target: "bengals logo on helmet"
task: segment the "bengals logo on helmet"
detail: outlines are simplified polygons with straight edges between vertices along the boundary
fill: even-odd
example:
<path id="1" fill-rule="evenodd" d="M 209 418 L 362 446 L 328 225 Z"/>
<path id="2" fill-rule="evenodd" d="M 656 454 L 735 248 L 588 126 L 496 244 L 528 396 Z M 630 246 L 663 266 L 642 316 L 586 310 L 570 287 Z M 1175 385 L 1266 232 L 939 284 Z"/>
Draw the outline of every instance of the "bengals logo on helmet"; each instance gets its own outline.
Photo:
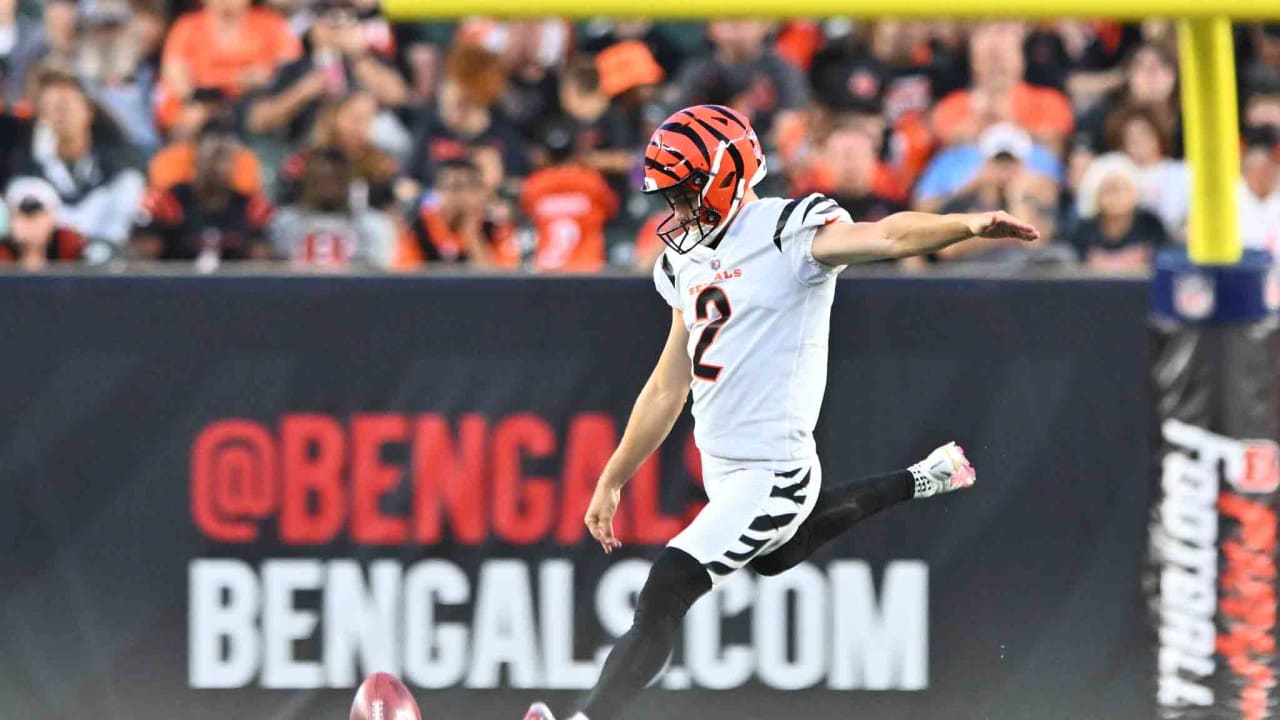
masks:
<path id="1" fill-rule="evenodd" d="M 715 248 L 728 223 L 739 209 L 747 191 L 764 179 L 766 169 L 763 149 L 747 118 L 734 110 L 718 105 L 699 105 L 676 111 L 657 128 L 646 149 L 643 191 L 661 193 L 673 211 L 657 229 L 658 236 L 677 253 L 686 253 L 701 243 Z"/>

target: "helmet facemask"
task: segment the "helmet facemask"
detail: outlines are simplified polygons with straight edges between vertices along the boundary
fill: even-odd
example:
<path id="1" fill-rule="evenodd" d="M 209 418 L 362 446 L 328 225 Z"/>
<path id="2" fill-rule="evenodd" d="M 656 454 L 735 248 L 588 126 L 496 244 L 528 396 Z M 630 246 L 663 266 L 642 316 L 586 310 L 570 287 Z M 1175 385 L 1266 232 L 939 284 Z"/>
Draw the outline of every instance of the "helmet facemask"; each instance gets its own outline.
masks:
<path id="1" fill-rule="evenodd" d="M 705 205 L 703 199 L 709 178 L 707 172 L 691 171 L 681 182 L 658 191 L 671 208 L 671 214 L 657 227 L 657 234 L 675 253 L 684 254 L 701 244 L 708 243 L 714 239 L 724 219 L 719 212 Z"/>

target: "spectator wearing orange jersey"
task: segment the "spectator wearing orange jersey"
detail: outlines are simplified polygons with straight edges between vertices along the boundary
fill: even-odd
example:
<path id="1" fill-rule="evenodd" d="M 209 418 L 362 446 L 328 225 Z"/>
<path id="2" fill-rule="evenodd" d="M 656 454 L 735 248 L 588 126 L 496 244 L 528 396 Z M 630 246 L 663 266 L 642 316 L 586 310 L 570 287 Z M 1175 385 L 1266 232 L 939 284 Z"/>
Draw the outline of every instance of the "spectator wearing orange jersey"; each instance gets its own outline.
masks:
<path id="1" fill-rule="evenodd" d="M 517 258 L 511 246 L 510 227 L 493 216 L 486 208 L 487 192 L 479 170 L 472 162 L 462 159 L 443 161 L 437 170 L 435 187 L 424 196 L 410 219 L 401 258 L 401 267 L 444 264 L 467 265 L 479 269 L 516 265 Z"/>
<path id="2" fill-rule="evenodd" d="M 153 187 L 149 189 L 135 224 L 130 249 L 133 256 L 148 259 L 171 260 L 195 260 L 199 268 L 212 271 L 222 260 L 265 259 L 269 257 L 266 232 L 273 209 L 260 194 L 239 192 L 230 181 L 235 171 L 236 153 L 243 147 L 226 126 L 217 123 L 205 125 L 196 144 L 195 176 L 191 179 L 165 188 Z"/>
<path id="3" fill-rule="evenodd" d="M 544 130 L 543 144 L 552 163 L 528 176 L 521 193 L 520 205 L 525 214 L 535 224 L 535 244 L 531 263 L 537 270 L 592 272 L 602 269 L 606 260 L 604 226 L 619 208 L 617 198 L 600 172 L 576 160 L 573 155 L 573 126 L 562 122 L 548 125 Z"/>
<path id="4" fill-rule="evenodd" d="M 1026 65 L 1022 50 L 1026 32 L 1023 23 L 1002 21 L 981 24 L 972 31 L 970 42 L 971 88 L 950 93 L 934 109 L 932 119 L 935 133 L 944 146 L 972 142 L 986 127 L 1003 122 L 1016 124 L 1032 135 L 1033 139 L 1055 151 L 1060 150 L 1074 127 L 1073 111 L 1067 98 L 1059 91 L 1027 84 L 1024 79 Z"/>
<path id="5" fill-rule="evenodd" d="M 174 24 L 166 40 L 162 60 L 162 95 L 157 110 L 158 119 L 163 127 L 175 127 L 189 133 L 203 124 L 204 110 L 198 100 L 218 98 L 236 98 L 246 92 L 266 87 L 280 66 L 299 57 L 303 49 L 300 42 L 284 18 L 268 8 L 250 6 L 251 0 L 207 0 L 203 9 L 183 15 Z"/>
<path id="6" fill-rule="evenodd" d="M 197 174 L 197 143 L 194 139 L 175 142 L 164 147 L 153 156 L 148 167 L 148 186 L 153 189 L 167 190 L 177 185 L 194 181 Z M 256 155 L 236 138 L 230 138 L 234 145 L 231 161 L 231 168 L 226 180 L 233 191 L 248 195 L 261 194 L 263 188 L 260 163 Z M 226 117 L 213 117 L 202 126 L 201 132 L 211 127 L 229 128 L 230 119 Z"/>

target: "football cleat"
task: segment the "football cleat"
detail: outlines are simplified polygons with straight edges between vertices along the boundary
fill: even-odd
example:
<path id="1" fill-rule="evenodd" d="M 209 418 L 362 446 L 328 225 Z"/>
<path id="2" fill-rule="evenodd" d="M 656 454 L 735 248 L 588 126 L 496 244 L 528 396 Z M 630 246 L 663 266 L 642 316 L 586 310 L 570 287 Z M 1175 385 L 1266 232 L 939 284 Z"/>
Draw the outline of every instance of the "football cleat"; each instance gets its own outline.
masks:
<path id="1" fill-rule="evenodd" d="M 525 715 L 523 720 L 556 720 L 548 706 L 541 702 L 535 702 L 530 706 Z"/>
<path id="2" fill-rule="evenodd" d="M 923 460 L 908 468 L 915 482 L 914 497 L 921 498 L 968 488 L 975 484 L 976 478 L 976 471 L 966 457 L 962 448 L 953 441 L 936 449 Z"/>

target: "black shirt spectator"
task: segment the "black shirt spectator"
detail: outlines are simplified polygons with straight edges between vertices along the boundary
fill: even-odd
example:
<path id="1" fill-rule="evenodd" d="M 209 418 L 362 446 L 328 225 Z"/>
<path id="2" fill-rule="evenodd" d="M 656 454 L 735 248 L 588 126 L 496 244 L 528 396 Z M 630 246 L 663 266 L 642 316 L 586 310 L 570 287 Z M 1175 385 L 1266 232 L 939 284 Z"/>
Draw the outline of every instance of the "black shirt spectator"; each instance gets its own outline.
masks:
<path id="1" fill-rule="evenodd" d="M 451 52 L 446 62 L 445 74 L 434 103 L 421 112 L 414 129 L 413 153 L 408 164 L 409 175 L 425 185 L 432 184 L 437 166 L 445 160 L 468 159 L 479 167 L 487 187 L 496 190 L 508 176 L 523 176 L 530 169 L 522 138 L 495 105 L 506 88 L 507 78 L 501 60 L 496 54 L 472 45 L 457 45 Z"/>
<path id="2" fill-rule="evenodd" d="M 1124 84 L 1116 91 L 1101 100 L 1078 118 L 1077 129 L 1087 137 L 1094 151 L 1100 153 L 1107 150 L 1106 128 L 1108 116 L 1117 108 L 1124 106 L 1141 106 L 1158 115 L 1164 123 L 1170 125 L 1172 134 L 1169 150 L 1172 157 L 1181 159 L 1183 147 L 1180 99 L 1177 90 L 1178 71 L 1176 59 L 1167 47 L 1154 43 L 1137 46 L 1124 65 Z"/>
<path id="3" fill-rule="evenodd" d="M 1105 262 L 1105 256 L 1118 257 L 1126 251 L 1143 248 L 1144 264 L 1149 261 L 1150 253 L 1168 242 L 1168 237 L 1160 220 L 1149 211 L 1138 209 L 1132 216 L 1132 220 L 1127 225 L 1105 226 L 1101 216 L 1081 221 L 1077 226 L 1069 239 L 1082 261 L 1095 266 Z"/>
<path id="4" fill-rule="evenodd" d="M 408 98 L 408 88 L 393 64 L 372 51 L 363 32 L 358 13 L 344 0 L 325 0 L 310 33 L 310 52 L 279 70 L 262 98 L 250 106 L 247 119 L 248 128 L 255 133 L 283 129 L 288 140 L 295 143 L 305 139 L 326 100 L 358 92 L 368 93 L 383 107 L 400 106 Z"/>
<path id="5" fill-rule="evenodd" d="M 835 40 L 816 54 L 809 71 L 809 78 L 817 100 L 829 109 L 843 111 L 873 108 L 886 114 L 886 120 L 892 124 L 906 113 L 926 111 L 935 99 L 935 87 L 940 84 L 938 77 L 943 71 L 934 60 L 935 56 L 947 57 L 943 54 L 930 52 L 928 61 L 918 59 L 917 51 L 924 47 L 923 40 L 914 30 L 915 24 L 894 20 L 875 22 L 868 42 L 852 34 Z"/>
<path id="6" fill-rule="evenodd" d="M 1096 157 L 1085 172 L 1080 184 L 1079 201 L 1081 219 L 1067 238 L 1083 262 L 1091 267 L 1100 269 L 1139 268 L 1148 266 L 1154 251 L 1170 240 L 1164 225 L 1158 217 L 1140 206 L 1139 170 L 1132 160 L 1119 152 Z"/>
<path id="7" fill-rule="evenodd" d="M 145 198 L 142 212 L 134 232 L 134 246 L 139 257 L 160 260 L 194 260 L 211 255 L 223 260 L 265 259 L 268 255 L 266 230 L 272 211 L 271 207 L 261 196 L 250 196 L 228 190 L 215 201 L 210 197 L 204 196 L 194 183 L 182 183 L 165 190 L 152 189 Z"/>
<path id="8" fill-rule="evenodd" d="M 743 19 L 711 21 L 707 30 L 716 51 L 709 57 L 691 59 L 685 65 L 675 82 L 677 93 L 673 106 L 678 107 L 707 103 L 729 105 L 748 116 L 761 139 L 767 141 L 781 112 L 802 110 L 808 101 L 808 88 L 800 71 L 769 50 L 765 42 L 768 26 L 764 21 Z"/>
<path id="9" fill-rule="evenodd" d="M 233 189 L 230 180 L 234 167 L 238 144 L 225 127 L 210 124 L 202 133 L 197 144 L 196 176 L 193 181 L 180 183 L 167 189 L 153 188 L 146 195 L 134 229 L 132 250 L 136 257 L 164 260 L 197 260 L 211 270 L 221 260 L 263 259 L 269 256 L 266 231 L 272 212 L 271 206 L 260 196 L 244 194 Z"/>

